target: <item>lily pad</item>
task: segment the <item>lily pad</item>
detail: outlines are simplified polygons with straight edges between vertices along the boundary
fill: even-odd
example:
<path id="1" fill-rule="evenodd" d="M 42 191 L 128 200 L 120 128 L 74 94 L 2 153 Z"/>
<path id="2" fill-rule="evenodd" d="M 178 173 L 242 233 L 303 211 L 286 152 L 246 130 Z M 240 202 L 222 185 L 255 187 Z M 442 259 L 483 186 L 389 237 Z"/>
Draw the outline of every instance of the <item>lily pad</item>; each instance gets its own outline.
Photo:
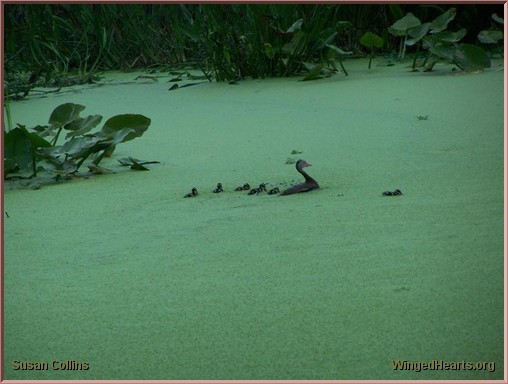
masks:
<path id="1" fill-rule="evenodd" d="M 504 37 L 502 32 L 497 30 L 483 30 L 485 31 L 481 31 L 478 35 L 478 38 L 481 43 L 488 44 L 495 44 Z"/>
<path id="2" fill-rule="evenodd" d="M 449 22 L 455 18 L 456 13 L 456 9 L 454 8 L 450 8 L 450 9 L 441 15 L 434 19 L 430 25 L 430 29 L 432 34 L 437 33 L 442 31 L 446 29 L 448 25 Z"/>
<path id="3" fill-rule="evenodd" d="M 440 43 L 438 43 L 433 46 L 429 48 L 429 51 L 435 55 L 439 57 L 443 58 L 447 60 L 453 61 L 455 58 L 456 47 L 454 46 L 444 44 Z"/>
<path id="4" fill-rule="evenodd" d="M 102 119 L 102 115 L 91 115 L 85 118 L 78 118 L 72 121 L 65 125 L 65 129 L 72 131 L 66 134 L 66 138 L 72 137 L 84 134 L 94 128 L 99 124 Z"/>
<path id="5" fill-rule="evenodd" d="M 137 114 L 124 114 L 115 116 L 107 120 L 101 130 L 97 135 L 100 137 L 115 138 L 117 142 L 125 142 L 141 136 L 148 128 L 151 122 L 151 120 L 145 116 Z"/>
<path id="6" fill-rule="evenodd" d="M 20 170 L 35 169 L 34 164 L 35 149 L 43 147 L 51 147 L 50 143 L 35 133 L 28 131 L 25 126 L 19 125 L 19 126 L 8 132 L 4 136 L 4 161 L 9 158 L 11 162 L 14 163 L 14 167 L 9 167 L 12 169 L 17 167 Z"/>
<path id="7" fill-rule="evenodd" d="M 412 46 L 422 39 L 427 33 L 429 31 L 430 23 L 424 23 L 419 26 L 414 28 L 410 30 L 408 34 L 410 38 L 406 40 L 405 44 L 408 46 Z"/>
<path id="8" fill-rule="evenodd" d="M 455 53 L 455 59 L 460 66 L 466 71 L 474 71 L 490 67 L 491 65 L 490 59 L 486 51 L 479 47 L 471 44 L 461 44 L 457 49 Z"/>
<path id="9" fill-rule="evenodd" d="M 409 11 L 403 18 L 396 21 L 393 25 L 388 28 L 388 30 L 392 35 L 399 36 L 403 36 L 407 35 L 408 31 L 413 28 L 417 27 L 422 24 L 420 20 Z"/>
<path id="10" fill-rule="evenodd" d="M 450 43 L 455 43 L 459 41 L 466 35 L 467 31 L 463 28 L 458 31 L 454 32 L 448 31 L 443 31 L 438 33 L 433 36 L 436 40 L 443 42 Z"/>
<path id="11" fill-rule="evenodd" d="M 4 165 L 7 158 L 11 163 L 10 169 L 17 168 L 21 170 L 31 169 L 33 162 L 33 153 L 31 144 L 27 134 L 22 129 L 18 127 L 5 134 L 4 139 Z"/>
<path id="12" fill-rule="evenodd" d="M 77 104 L 69 103 L 65 103 L 55 108 L 51 115 L 49 119 L 49 123 L 53 126 L 58 128 L 63 127 L 67 124 L 76 119 L 79 118 L 79 114 L 85 109 L 85 106 Z"/>
<path id="13" fill-rule="evenodd" d="M 372 48 L 375 47 L 380 48 L 383 46 L 384 42 L 382 38 L 375 34 L 371 32 L 367 32 L 360 38 L 360 43 L 368 48 Z"/>

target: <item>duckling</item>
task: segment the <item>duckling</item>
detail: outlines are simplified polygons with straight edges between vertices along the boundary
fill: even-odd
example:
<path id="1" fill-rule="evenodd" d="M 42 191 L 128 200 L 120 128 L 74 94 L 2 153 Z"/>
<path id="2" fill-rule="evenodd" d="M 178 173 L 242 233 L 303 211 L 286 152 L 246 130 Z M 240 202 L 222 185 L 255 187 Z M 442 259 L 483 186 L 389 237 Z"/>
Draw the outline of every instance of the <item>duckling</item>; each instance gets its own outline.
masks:
<path id="1" fill-rule="evenodd" d="M 212 192 L 215 193 L 219 193 L 223 192 L 223 188 L 221 183 L 218 183 L 216 189 Z"/>
<path id="2" fill-rule="evenodd" d="M 396 190 L 392 192 L 393 191 L 389 191 L 383 192 L 383 194 L 381 195 L 386 196 L 398 196 L 404 194 L 398 189 L 396 189 Z"/>
<path id="3" fill-rule="evenodd" d="M 192 188 L 191 192 L 185 195 L 184 198 L 189 198 L 194 197 L 198 195 L 198 192 L 196 188 Z"/>
<path id="4" fill-rule="evenodd" d="M 246 183 L 242 186 L 240 186 L 235 189 L 235 191 L 241 191 L 248 190 L 250 189 L 250 185 L 247 183 Z"/>
<path id="5" fill-rule="evenodd" d="M 253 195 L 261 192 L 264 191 L 266 192 L 266 187 L 265 183 L 261 183 L 258 188 L 251 189 L 249 192 L 249 195 Z"/>
<path id="6" fill-rule="evenodd" d="M 278 194 L 280 192 L 278 187 L 276 187 L 274 188 L 269 190 L 268 193 L 270 195 Z"/>

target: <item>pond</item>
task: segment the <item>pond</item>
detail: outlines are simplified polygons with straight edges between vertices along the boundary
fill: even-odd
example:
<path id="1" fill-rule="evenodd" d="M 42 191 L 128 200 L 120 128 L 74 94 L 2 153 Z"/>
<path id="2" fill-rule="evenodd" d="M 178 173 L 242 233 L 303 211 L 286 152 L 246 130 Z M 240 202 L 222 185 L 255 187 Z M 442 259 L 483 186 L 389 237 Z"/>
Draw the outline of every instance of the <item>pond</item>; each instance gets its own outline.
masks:
<path id="1" fill-rule="evenodd" d="M 144 136 L 118 146 L 113 156 L 100 163 L 114 172 L 45 185 L 36 190 L 5 187 L 4 250 L 4 314 L 5 380 L 53 379 L 292 380 L 424 379 L 500 380 L 503 376 L 503 62 L 495 59 L 487 71 L 466 74 L 441 63 L 431 73 L 410 72 L 410 63 L 383 67 L 362 59 L 345 61 L 349 74 L 303 82 L 296 78 L 249 80 L 235 84 L 206 82 L 169 92 L 169 77 L 135 79 L 140 73 L 106 73 L 99 84 L 67 88 L 59 92 L 11 103 L 12 121 L 30 126 L 46 123 L 55 106 L 70 102 L 87 106 L 83 114 L 101 114 L 105 118 L 124 113 L 141 113 L 152 120 Z M 320 189 L 288 196 L 233 191 L 245 183 L 284 187 L 302 181 L 293 163 L 300 158 L 314 165 L 306 170 L 320 184 Z M 495 363 L 495 369 L 399 370 L 393 366 L 396 361 Z M 124 171 L 117 159 L 130 156 L 159 163 L 144 172 Z M 47 370 L 14 369 L 23 362 L 47 363 Z M 182 198 L 195 187 L 200 192 L 195 198 Z M 403 194 L 384 197 L 383 192 L 398 190 Z M 220 181 L 225 192 L 212 193 Z"/>

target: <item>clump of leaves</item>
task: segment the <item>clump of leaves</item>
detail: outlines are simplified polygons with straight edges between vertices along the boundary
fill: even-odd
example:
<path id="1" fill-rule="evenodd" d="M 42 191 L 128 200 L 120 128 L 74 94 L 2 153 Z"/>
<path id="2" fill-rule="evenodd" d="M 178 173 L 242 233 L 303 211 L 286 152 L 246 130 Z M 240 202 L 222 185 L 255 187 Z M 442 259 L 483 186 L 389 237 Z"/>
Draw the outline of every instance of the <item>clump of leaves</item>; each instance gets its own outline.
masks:
<path id="1" fill-rule="evenodd" d="M 430 22 L 423 23 L 411 13 L 406 14 L 403 18 L 395 22 L 388 30 L 392 35 L 405 37 L 401 42 L 401 48 L 399 54 L 399 58 L 403 59 L 406 46 L 416 46 L 418 52 L 420 45 L 428 51 L 427 57 L 422 65 L 425 66 L 428 60 L 432 59 L 431 63 L 427 66 L 426 71 L 430 71 L 437 61 L 444 59 L 453 63 L 462 70 L 467 71 L 472 71 L 490 67 L 490 60 L 486 52 L 480 47 L 470 44 L 458 44 L 458 42 L 464 38 L 467 32 L 465 28 L 453 32 L 446 30 L 450 22 L 455 18 L 456 12 L 456 8 L 451 8 Z M 413 70 L 416 65 L 416 54 L 413 64 Z"/>
<path id="2" fill-rule="evenodd" d="M 70 103 L 59 105 L 52 113 L 47 125 L 33 127 L 31 131 L 18 123 L 17 127 L 5 133 L 4 140 L 5 147 L 4 156 L 5 178 L 31 178 L 36 177 L 39 171 L 47 171 L 54 175 L 56 179 L 66 176 L 74 175 L 86 160 L 93 157 L 92 161 L 88 168 L 94 173 L 105 173 L 107 169 L 102 169 L 98 165 L 104 156 L 110 156 L 118 144 L 129 141 L 142 135 L 149 127 L 151 120 L 143 115 L 135 114 L 125 114 L 113 116 L 105 122 L 100 130 L 93 133 L 89 132 L 103 120 L 101 115 L 79 116 L 86 106 Z M 65 141 L 62 145 L 57 145 L 60 135 L 66 131 Z"/>
<path id="3" fill-rule="evenodd" d="M 490 16 L 494 22 L 492 28 L 487 30 L 483 30 L 479 33 L 477 37 L 480 42 L 486 46 L 489 51 L 498 53 L 503 54 L 503 49 L 502 44 L 500 44 L 504 37 L 502 29 L 504 24 L 504 20 L 495 13 Z M 498 28 L 500 24 L 501 28 Z"/>

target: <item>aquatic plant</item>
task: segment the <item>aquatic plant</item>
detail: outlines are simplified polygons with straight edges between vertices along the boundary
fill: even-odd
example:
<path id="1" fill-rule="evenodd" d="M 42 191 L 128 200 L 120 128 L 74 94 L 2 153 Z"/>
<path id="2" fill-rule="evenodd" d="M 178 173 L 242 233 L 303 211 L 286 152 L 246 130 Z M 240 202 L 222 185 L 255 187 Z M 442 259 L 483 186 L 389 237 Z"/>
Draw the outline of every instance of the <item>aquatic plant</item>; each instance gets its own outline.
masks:
<path id="1" fill-rule="evenodd" d="M 504 54 L 502 41 L 504 37 L 502 29 L 505 21 L 494 13 L 491 16 L 493 26 L 489 29 L 480 31 L 477 37 L 481 44 L 490 52 L 500 54 L 501 56 Z"/>
<path id="2" fill-rule="evenodd" d="M 88 158 L 93 157 L 91 170 L 97 173 L 100 169 L 99 164 L 104 156 L 110 156 L 117 145 L 141 136 L 149 127 L 151 120 L 143 115 L 135 114 L 116 115 L 107 120 L 99 131 L 90 133 L 102 120 L 102 116 L 98 115 L 80 116 L 85 107 L 79 104 L 67 103 L 59 106 L 53 111 L 49 119 L 48 125 L 38 125 L 29 130 L 24 125 L 18 124 L 17 127 L 4 134 L 4 178 L 31 178 L 36 177 L 39 171 L 47 171 L 55 175 L 57 179 L 75 174 Z M 149 162 L 140 162 L 130 157 L 131 168 L 138 169 Z M 60 135 L 66 130 L 65 143 L 57 145 Z"/>
<path id="3" fill-rule="evenodd" d="M 4 6 L 4 95 L 12 100 L 26 96 L 40 86 L 59 87 L 96 81 L 101 70 L 131 70 L 135 68 L 164 69 L 185 66 L 199 67 L 208 81 L 214 80 L 234 82 L 241 78 L 305 75 L 306 80 L 320 78 L 335 71 L 337 67 L 347 74 L 343 61 L 354 54 L 362 55 L 361 37 L 369 30 L 383 39 L 385 52 L 392 49 L 395 40 L 399 41 L 399 57 L 403 59 L 406 49 L 413 43 L 418 51 L 424 43 L 427 51 L 433 46 L 432 56 L 442 60 L 448 53 L 440 45 L 448 45 L 437 37 L 418 20 L 426 19 L 428 10 L 442 10 L 438 5 L 426 5 L 288 4 L 90 4 L 33 4 L 11 3 Z M 494 32 L 495 28 L 482 33 L 479 37 L 482 44 L 500 40 L 500 31 Z M 477 8 L 458 7 L 467 15 L 470 8 L 469 21 L 480 12 Z M 467 47 L 457 54 L 469 59 L 471 50 Z M 471 31 L 474 27 L 470 23 L 462 23 Z M 367 46 L 372 58 L 372 46 Z M 432 40 L 422 41 L 424 35 Z M 464 68 L 454 54 L 455 60 Z"/>
<path id="4" fill-rule="evenodd" d="M 382 47 L 384 42 L 382 38 L 375 34 L 371 32 L 367 32 L 360 38 L 360 43 L 370 49 L 370 55 L 368 67 L 370 70 L 371 66 L 371 62 L 374 54 L 374 47 L 380 48 Z"/>
<path id="5" fill-rule="evenodd" d="M 410 12 L 405 15 L 405 16 L 398 20 L 391 26 L 388 28 L 388 32 L 393 35 L 401 37 L 400 43 L 399 54 L 399 59 L 403 59 L 405 55 L 406 46 L 407 38 L 408 40 L 409 31 L 421 25 L 421 21 Z"/>
<path id="6" fill-rule="evenodd" d="M 435 64 L 440 60 L 450 61 L 463 71 L 471 71 L 490 67 L 490 60 L 486 52 L 480 47 L 470 44 L 457 44 L 466 36 L 467 30 L 463 28 L 457 31 L 447 31 L 448 24 L 456 17 L 456 8 L 451 8 L 430 22 L 423 23 L 411 13 L 406 14 L 403 18 L 397 21 L 388 29 L 391 34 L 405 37 L 401 49 L 399 57 L 404 57 L 405 47 L 416 45 L 417 49 L 417 54 L 421 43 L 422 47 L 428 51 L 427 55 L 422 65 L 424 67 L 431 58 L 432 60 L 425 70 L 430 71 Z M 413 69 L 415 69 L 416 63 L 416 54 L 413 63 Z"/>

